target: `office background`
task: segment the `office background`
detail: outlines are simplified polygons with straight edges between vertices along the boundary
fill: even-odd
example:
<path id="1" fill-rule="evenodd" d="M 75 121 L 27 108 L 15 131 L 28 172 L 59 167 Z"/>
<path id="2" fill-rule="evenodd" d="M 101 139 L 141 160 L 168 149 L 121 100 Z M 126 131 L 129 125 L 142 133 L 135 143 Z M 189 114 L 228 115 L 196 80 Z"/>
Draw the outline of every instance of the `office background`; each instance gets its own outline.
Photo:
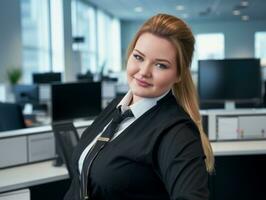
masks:
<path id="1" fill-rule="evenodd" d="M 259 58 L 261 63 L 263 75 L 262 81 L 266 81 L 266 16 L 265 12 L 266 0 L 181 0 L 177 1 L 153 0 L 134 1 L 120 0 L 1 0 L 0 8 L 0 84 L 7 85 L 9 92 L 13 92 L 8 79 L 7 72 L 15 68 L 21 69 L 23 74 L 20 84 L 33 84 L 32 73 L 55 72 L 62 73 L 62 82 L 73 82 L 77 80 L 77 74 L 85 74 L 89 71 L 97 78 L 102 75 L 114 77 L 123 85 L 126 81 L 123 77 L 124 69 L 124 60 L 127 47 L 133 36 L 144 20 L 157 12 L 166 12 L 181 17 L 187 21 L 195 34 L 197 42 L 195 55 L 192 67 L 193 79 L 197 82 L 198 66 L 198 60 L 205 59 L 250 58 Z M 266 159 L 265 127 L 266 111 L 262 109 L 257 109 L 223 111 L 207 110 L 202 112 L 203 119 L 207 121 L 205 125 L 215 153 L 217 174 L 210 182 L 211 199 L 260 199 L 265 197 L 264 187 Z M 5 132 L 0 133 L 0 148 L 5 149 L 0 151 L 0 184 L 0 200 L 4 193 L 29 188 L 30 192 L 25 190 L 24 196 L 30 193 L 31 199 L 61 199 L 69 183 L 67 170 L 63 167 L 53 167 L 52 163 L 56 155 L 53 132 L 50 125 Z M 74 124 L 80 134 L 92 122 L 91 121 L 75 122 Z M 112 98 L 113 89 L 108 82 L 104 95 L 108 98 Z M 241 128 L 248 130 L 244 133 L 240 131 Z"/>

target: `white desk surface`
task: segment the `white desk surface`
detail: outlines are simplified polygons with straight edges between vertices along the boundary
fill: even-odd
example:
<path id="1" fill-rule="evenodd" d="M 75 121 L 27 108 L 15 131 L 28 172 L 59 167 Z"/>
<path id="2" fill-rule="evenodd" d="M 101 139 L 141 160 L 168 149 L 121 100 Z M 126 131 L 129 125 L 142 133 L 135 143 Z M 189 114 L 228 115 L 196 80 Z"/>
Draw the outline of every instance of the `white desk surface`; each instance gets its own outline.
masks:
<path id="1" fill-rule="evenodd" d="M 255 140 L 251 141 L 225 141 L 211 142 L 211 143 L 213 150 L 215 156 L 221 156 L 240 155 L 249 155 L 262 154 L 266 154 L 266 140 Z"/>
<path id="2" fill-rule="evenodd" d="M 19 189 L 50 182 L 62 180 L 68 178 L 68 173 L 65 166 L 57 167 L 52 166 L 52 160 L 43 162 L 21 166 L 4 169 L 0 170 L 0 193 L 6 191 Z M 215 156 L 221 156 L 226 155 L 224 156 L 239 155 L 247 155 L 266 154 L 266 140 L 259 141 L 236 141 L 214 142 L 211 143 Z"/>
<path id="3" fill-rule="evenodd" d="M 11 137 L 15 137 L 27 135 L 41 133 L 48 132 L 52 132 L 52 128 L 51 125 L 47 125 L 43 126 L 35 127 L 21 129 L 6 131 L 1 132 L 0 137 L 0 139 L 5 138 Z M 90 120 L 86 121 L 80 121 L 74 122 L 74 126 L 77 128 L 87 127 L 92 124 L 93 120 Z"/>
<path id="4" fill-rule="evenodd" d="M 65 166 L 55 167 L 52 165 L 53 161 L 46 161 L 44 162 L 36 163 L 27 165 L 9 168 L 0 170 L 0 193 L 5 191 L 14 190 L 22 188 L 26 188 L 32 186 L 61 180 L 69 178 L 67 170 Z"/>

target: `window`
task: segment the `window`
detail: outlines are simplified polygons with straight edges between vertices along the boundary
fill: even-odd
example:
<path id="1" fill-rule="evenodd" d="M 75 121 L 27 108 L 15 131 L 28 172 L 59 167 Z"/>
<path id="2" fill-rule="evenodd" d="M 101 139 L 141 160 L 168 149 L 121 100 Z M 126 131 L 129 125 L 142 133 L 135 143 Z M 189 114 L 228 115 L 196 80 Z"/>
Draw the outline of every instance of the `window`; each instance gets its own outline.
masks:
<path id="1" fill-rule="evenodd" d="M 64 36 L 63 29 L 63 12 L 62 8 L 63 8 L 62 4 L 62 0 L 50 0 L 50 6 L 51 24 L 51 36 L 50 34 L 51 40 L 51 60 L 52 58 L 50 69 L 51 70 L 55 72 L 64 72 L 64 65 L 65 67 L 64 60 L 64 47 L 63 34 Z"/>
<path id="2" fill-rule="evenodd" d="M 89 5 L 83 2 L 77 1 L 72 1 L 72 23 L 73 37 L 82 39 L 73 44 L 73 47 L 75 58 L 74 58 L 77 65 L 80 65 L 82 74 L 89 70 L 93 73 L 108 73 L 108 71 L 112 71 L 116 72 L 121 70 L 121 49 L 120 22 L 119 20 L 108 15 L 104 12 Z"/>
<path id="3" fill-rule="evenodd" d="M 99 66 L 103 73 L 106 74 L 110 72 L 117 72 L 121 70 L 121 43 L 120 26 L 120 22 L 118 19 L 110 17 L 101 11 L 98 10 L 97 14 L 98 38 L 98 54 Z"/>
<path id="4" fill-rule="evenodd" d="M 110 33 L 110 41 L 107 43 L 109 44 L 108 51 L 109 49 L 108 56 L 108 64 L 109 70 L 113 71 L 114 72 L 119 72 L 122 68 L 121 64 L 122 60 L 121 49 L 121 31 L 120 22 L 118 19 L 114 18 L 111 20 L 110 29 L 112 30 Z"/>
<path id="5" fill-rule="evenodd" d="M 261 65 L 265 67 L 266 67 L 266 32 L 256 32 L 255 35 L 255 56 L 256 58 L 260 58 L 261 60 Z"/>
<path id="6" fill-rule="evenodd" d="M 45 71 L 49 70 L 50 62 L 51 62 L 50 57 L 49 34 L 48 11 L 48 0 L 21 0 L 22 18 L 22 43 L 23 49 L 22 53 L 23 63 L 23 78 L 27 83 L 31 78 L 31 74 L 34 72 Z"/>
<path id="7" fill-rule="evenodd" d="M 78 1 L 72 1 L 72 34 L 75 39 L 73 45 L 74 57 L 74 61 L 76 65 L 81 65 L 75 67 L 80 67 L 81 72 L 84 73 L 88 71 L 95 72 L 97 67 L 97 63 L 96 40 L 96 14 L 95 9 L 82 2 Z"/>
<path id="8" fill-rule="evenodd" d="M 21 11 L 22 15 L 21 19 L 22 25 L 22 55 L 23 81 L 26 83 L 31 81 L 32 73 L 36 72 L 59 71 L 63 72 L 63 57 L 62 52 L 63 47 L 62 40 L 62 36 L 57 33 L 62 34 L 62 26 L 60 30 L 60 22 L 62 25 L 62 8 L 60 2 L 63 0 L 21 0 Z M 52 22 L 50 18 L 57 19 Z"/>
<path id="9" fill-rule="evenodd" d="M 209 33 L 207 34 L 200 34 L 196 35 L 196 41 L 194 58 L 192 64 L 192 71 L 197 71 L 198 67 L 198 60 L 213 59 L 223 59 L 224 57 L 224 34 L 222 33 Z"/>

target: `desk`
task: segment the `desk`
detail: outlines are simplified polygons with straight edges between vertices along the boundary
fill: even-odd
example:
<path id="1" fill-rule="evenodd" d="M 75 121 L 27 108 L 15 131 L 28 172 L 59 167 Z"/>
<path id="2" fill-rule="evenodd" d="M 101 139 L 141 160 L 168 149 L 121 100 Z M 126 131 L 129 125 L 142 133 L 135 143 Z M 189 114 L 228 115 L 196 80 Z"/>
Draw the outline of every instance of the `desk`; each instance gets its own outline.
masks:
<path id="1" fill-rule="evenodd" d="M 266 140 L 244 140 L 242 141 L 227 141 L 211 142 L 211 143 L 215 156 L 221 156 L 240 155 L 257 155 L 262 154 L 266 155 Z"/>
<path id="2" fill-rule="evenodd" d="M 57 181 L 66 179 L 69 177 L 66 169 L 65 166 L 58 167 L 54 167 L 52 161 L 46 161 L 44 162 L 36 163 L 22 166 L 9 168 L 0 170 L 0 193 L 2 192 L 19 189 L 42 184 Z"/>
<path id="3" fill-rule="evenodd" d="M 44 160 L 53 159 L 56 155 L 55 149 L 54 136 L 52 131 L 52 127 L 47 125 L 47 126 L 38 127 L 15 130 L 3 132 L 0 133 L 0 168 L 11 167 L 17 165 L 34 163 L 35 162 Z M 88 121 L 83 121 L 75 122 L 74 124 L 80 136 L 85 128 L 87 128 L 92 122 L 92 120 Z M 6 156 L 8 152 L 9 156 Z"/>

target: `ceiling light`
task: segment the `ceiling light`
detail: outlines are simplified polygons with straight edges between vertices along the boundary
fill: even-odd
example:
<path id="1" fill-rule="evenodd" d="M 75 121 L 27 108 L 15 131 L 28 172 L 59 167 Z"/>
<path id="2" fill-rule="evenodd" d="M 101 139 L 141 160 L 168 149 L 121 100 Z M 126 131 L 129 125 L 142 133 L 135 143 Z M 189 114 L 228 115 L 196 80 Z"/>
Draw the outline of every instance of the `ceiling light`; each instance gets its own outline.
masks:
<path id="1" fill-rule="evenodd" d="M 181 11 L 185 9 L 186 8 L 182 5 L 177 5 L 176 8 L 177 11 Z"/>
<path id="2" fill-rule="evenodd" d="M 135 7 L 134 10 L 136 12 L 143 12 L 143 7 L 139 6 L 137 7 Z"/>
<path id="3" fill-rule="evenodd" d="M 240 10 L 233 10 L 233 15 L 236 15 L 237 16 L 241 14 Z"/>
<path id="4" fill-rule="evenodd" d="M 241 6 L 246 7 L 250 4 L 249 3 L 248 1 L 241 1 L 240 4 Z"/>
<path id="5" fill-rule="evenodd" d="M 248 21 L 250 19 L 248 15 L 243 15 L 242 17 L 241 15 L 241 19 L 244 21 Z"/>

